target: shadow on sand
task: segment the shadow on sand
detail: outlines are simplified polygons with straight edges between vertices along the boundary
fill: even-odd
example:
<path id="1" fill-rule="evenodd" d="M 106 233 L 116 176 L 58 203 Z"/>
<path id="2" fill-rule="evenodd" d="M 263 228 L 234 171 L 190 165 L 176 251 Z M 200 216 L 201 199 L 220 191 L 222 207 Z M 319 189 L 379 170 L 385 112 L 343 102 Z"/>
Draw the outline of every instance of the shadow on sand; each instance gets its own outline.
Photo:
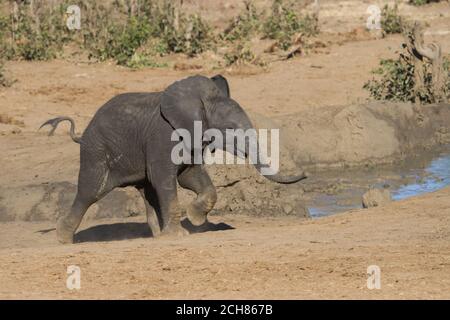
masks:
<path id="1" fill-rule="evenodd" d="M 77 243 L 87 242 L 110 241 L 141 238 L 147 238 L 152 237 L 152 234 L 147 223 L 130 222 L 128 223 L 120 223 L 99 225 L 87 228 L 87 229 L 77 232 L 74 237 L 74 242 Z M 234 227 L 224 223 L 219 223 L 217 224 L 209 222 L 197 227 L 193 225 L 185 218 L 181 223 L 184 228 L 188 230 L 190 234 L 228 230 L 234 229 Z"/>

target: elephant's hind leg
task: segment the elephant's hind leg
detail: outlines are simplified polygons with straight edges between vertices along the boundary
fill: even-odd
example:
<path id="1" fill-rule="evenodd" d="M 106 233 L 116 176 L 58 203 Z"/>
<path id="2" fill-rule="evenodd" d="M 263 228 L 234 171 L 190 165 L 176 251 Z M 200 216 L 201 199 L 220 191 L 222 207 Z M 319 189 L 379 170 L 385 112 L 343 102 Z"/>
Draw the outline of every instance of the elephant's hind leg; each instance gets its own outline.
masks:
<path id="1" fill-rule="evenodd" d="M 198 226 L 206 222 L 207 214 L 213 209 L 217 199 L 216 190 L 208 174 L 202 165 L 195 165 L 187 168 L 178 176 L 178 183 L 184 188 L 194 191 L 197 195 L 196 199 L 187 207 L 186 213 L 188 218 L 193 225 Z"/>
<path id="2" fill-rule="evenodd" d="M 63 215 L 58 218 L 56 228 L 57 238 L 60 243 L 73 243 L 74 235 L 80 224 L 84 215 L 90 206 L 99 200 L 115 187 L 113 183 L 107 167 L 102 165 L 95 165 L 91 166 L 84 162 L 87 165 L 81 164 L 78 182 L 78 189 L 77 194 L 70 210 L 67 214 Z"/>
<path id="3" fill-rule="evenodd" d="M 155 192 L 149 183 L 148 185 L 136 187 L 141 194 L 145 204 L 146 210 L 147 222 L 151 230 L 153 238 L 159 236 L 161 232 L 161 230 L 159 222 L 158 217 L 154 208 L 157 206 L 157 198 Z"/>

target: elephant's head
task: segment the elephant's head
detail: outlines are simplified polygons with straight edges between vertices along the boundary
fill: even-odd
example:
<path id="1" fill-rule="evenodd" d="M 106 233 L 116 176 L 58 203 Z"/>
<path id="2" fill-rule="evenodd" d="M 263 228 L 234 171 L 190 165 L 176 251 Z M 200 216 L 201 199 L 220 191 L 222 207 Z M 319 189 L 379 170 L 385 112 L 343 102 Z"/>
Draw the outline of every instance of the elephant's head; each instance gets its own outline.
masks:
<path id="1" fill-rule="evenodd" d="M 228 82 L 224 77 L 219 75 L 211 78 L 200 76 L 193 76 L 176 82 L 170 86 L 163 92 L 161 100 L 161 114 L 171 125 L 175 129 L 184 129 L 188 131 L 193 139 L 187 145 L 192 153 L 195 147 L 203 148 L 208 144 L 225 151 L 232 144 L 235 155 L 246 157 L 251 156 L 256 148 L 256 158 L 251 160 L 257 170 L 267 178 L 273 181 L 286 184 L 297 182 L 307 177 L 304 173 L 293 176 L 282 176 L 275 172 L 269 173 L 264 172 L 269 166 L 256 141 L 256 147 L 244 137 L 245 144 L 237 144 L 239 137 L 235 136 L 232 140 L 226 139 L 230 129 L 235 130 L 236 134 L 243 133 L 253 128 L 251 121 L 240 105 L 230 97 Z M 221 142 L 208 140 L 208 133 L 212 130 L 221 133 L 224 138 Z M 196 138 L 202 141 L 195 141 L 195 122 L 200 123 L 203 131 L 201 137 Z"/>

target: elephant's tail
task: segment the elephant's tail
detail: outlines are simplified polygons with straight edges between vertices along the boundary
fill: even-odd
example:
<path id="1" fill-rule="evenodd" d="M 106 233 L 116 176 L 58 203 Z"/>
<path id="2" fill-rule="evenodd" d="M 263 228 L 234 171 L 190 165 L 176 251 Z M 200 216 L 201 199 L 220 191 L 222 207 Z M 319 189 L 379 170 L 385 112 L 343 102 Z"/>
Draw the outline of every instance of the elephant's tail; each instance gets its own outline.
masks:
<path id="1" fill-rule="evenodd" d="M 49 124 L 52 128 L 48 135 L 50 136 L 53 135 L 53 134 L 57 127 L 60 122 L 64 121 L 68 121 L 71 123 L 70 132 L 70 136 L 74 142 L 78 143 L 78 145 L 81 141 L 81 137 L 76 135 L 75 132 L 75 123 L 73 119 L 69 117 L 60 117 L 52 119 L 51 119 L 42 124 L 39 129 Z"/>

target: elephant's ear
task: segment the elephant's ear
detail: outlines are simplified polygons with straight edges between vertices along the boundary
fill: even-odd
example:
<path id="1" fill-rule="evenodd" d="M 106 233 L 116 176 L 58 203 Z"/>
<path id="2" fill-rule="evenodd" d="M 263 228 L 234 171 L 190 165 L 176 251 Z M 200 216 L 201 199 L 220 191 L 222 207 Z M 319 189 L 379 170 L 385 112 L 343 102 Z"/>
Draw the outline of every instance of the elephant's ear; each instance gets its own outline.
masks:
<path id="1" fill-rule="evenodd" d="M 219 74 L 211 78 L 211 79 L 219 89 L 223 96 L 225 97 L 230 98 L 230 90 L 228 82 L 226 78 Z"/>
<path id="2" fill-rule="evenodd" d="M 190 145 L 186 140 L 186 146 L 195 146 L 194 141 L 194 130 L 195 122 L 200 122 L 202 126 L 202 132 L 199 132 L 200 136 L 197 135 L 196 139 L 202 139 L 203 133 L 207 128 L 207 123 L 205 107 L 205 102 L 209 100 L 214 96 L 219 94 L 213 83 L 209 78 L 200 76 L 194 76 L 176 82 L 171 85 L 163 92 L 161 100 L 161 111 L 162 115 L 171 125 L 175 129 L 185 129 L 190 133 L 191 137 Z M 203 141 L 197 141 L 200 146 Z"/>

